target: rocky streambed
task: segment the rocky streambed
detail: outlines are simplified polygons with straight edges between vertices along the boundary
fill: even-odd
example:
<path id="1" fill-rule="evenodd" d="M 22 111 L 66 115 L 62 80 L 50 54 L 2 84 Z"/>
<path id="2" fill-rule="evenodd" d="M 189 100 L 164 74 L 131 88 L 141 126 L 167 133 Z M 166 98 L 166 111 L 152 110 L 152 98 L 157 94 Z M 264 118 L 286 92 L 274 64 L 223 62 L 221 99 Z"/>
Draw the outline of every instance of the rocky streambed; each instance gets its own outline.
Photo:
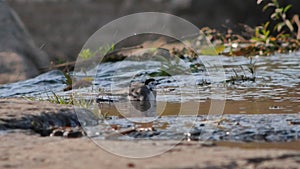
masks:
<path id="1" fill-rule="evenodd" d="M 291 149 L 284 147 L 281 149 L 276 148 L 276 144 L 272 147 L 265 146 L 259 142 L 266 141 L 289 141 L 284 144 L 290 144 L 299 145 L 299 141 L 295 141 L 299 134 L 299 114 L 289 115 L 253 116 L 245 117 L 230 115 L 226 116 L 221 120 L 206 120 L 202 117 L 198 117 L 195 121 L 196 125 L 192 127 L 190 134 L 184 133 L 182 126 L 189 126 L 188 121 L 191 120 L 187 117 L 182 117 L 181 124 L 177 124 L 177 131 L 168 129 L 174 119 L 170 118 L 167 126 L 163 127 L 160 123 L 165 120 L 163 116 L 158 124 L 154 124 L 151 128 L 156 129 L 151 131 L 132 130 L 131 132 L 124 133 L 117 139 L 112 137 L 105 140 L 98 138 L 107 144 L 113 144 L 120 151 L 128 151 L 127 147 L 131 147 L 156 150 L 172 145 L 171 149 L 151 158 L 146 158 L 142 160 L 124 158 L 120 157 L 120 154 L 110 153 L 104 148 L 92 142 L 85 134 L 81 137 L 76 139 L 71 139 L 75 137 L 40 137 L 45 135 L 45 131 L 61 128 L 65 130 L 71 129 L 80 131 L 80 124 L 77 119 L 74 111 L 73 106 L 58 105 L 42 101 L 31 101 L 18 98 L 20 99 L 0 99 L 0 117 L 1 121 L 0 148 L 1 155 L 0 164 L 1 168 L 63 168 L 67 167 L 78 168 L 174 168 L 182 169 L 187 168 L 263 168 L 267 167 L 288 168 L 298 168 L 299 164 L 300 153 L 297 148 Z M 238 144 L 248 145 L 245 143 L 234 144 L 235 146 L 221 142 L 208 141 L 211 140 L 221 140 L 222 136 L 223 140 L 256 141 L 255 146 L 251 146 L 246 149 Z M 121 122 L 125 119 L 111 118 L 111 126 L 119 124 L 120 129 L 132 127 L 128 122 Z M 155 140 L 155 131 L 160 134 L 168 139 L 159 139 Z M 125 135 L 138 139 L 134 140 L 120 139 L 125 137 Z M 143 142 L 148 138 L 152 138 L 151 144 Z M 91 123 L 85 127 L 99 126 L 99 121 L 97 125 Z M 176 137 L 184 139 L 180 142 L 176 142 Z M 92 116 L 88 115 L 86 119 L 91 119 Z M 213 133 L 208 134 L 206 133 L 213 130 Z M 206 130 L 201 130 L 201 128 L 206 128 Z M 252 129 L 251 126 L 257 126 Z M 36 124 L 44 124 L 40 126 Z M 211 136 L 206 138 L 203 136 Z M 261 124 L 261 127 L 256 127 Z"/>
<path id="2" fill-rule="evenodd" d="M 4 132 L 9 132 L 15 129 L 33 132 L 42 136 L 51 136 L 80 137 L 84 136 L 95 137 L 99 139 L 118 140 L 139 139 L 164 140 L 183 140 L 206 141 L 230 141 L 253 142 L 284 142 L 297 141 L 300 137 L 300 114 L 275 114 L 253 115 L 226 115 L 220 116 L 212 115 L 184 116 L 163 116 L 156 119 L 149 123 L 139 123 L 133 122 L 125 118 L 120 118 L 116 116 L 110 117 L 106 119 L 99 119 L 89 110 L 80 108 L 79 110 L 72 106 L 60 106 L 46 102 L 29 101 L 24 99 L 1 99 L 0 120 L 0 129 Z"/>

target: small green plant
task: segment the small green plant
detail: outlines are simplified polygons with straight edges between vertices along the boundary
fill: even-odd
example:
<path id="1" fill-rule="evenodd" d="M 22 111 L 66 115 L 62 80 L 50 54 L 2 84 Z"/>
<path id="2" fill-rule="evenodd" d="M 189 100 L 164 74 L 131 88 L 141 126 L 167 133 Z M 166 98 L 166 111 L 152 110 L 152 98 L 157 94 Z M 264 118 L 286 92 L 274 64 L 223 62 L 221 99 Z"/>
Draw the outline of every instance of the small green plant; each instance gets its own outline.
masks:
<path id="1" fill-rule="evenodd" d="M 56 94 L 55 92 L 51 91 L 52 95 L 52 96 L 47 95 L 48 98 L 47 99 L 49 102 L 57 104 L 68 104 L 73 105 L 74 103 L 74 99 L 73 95 L 69 95 L 71 96 L 68 98 L 63 97 Z"/>
<path id="2" fill-rule="evenodd" d="M 115 50 L 115 45 L 113 44 L 110 45 L 108 44 L 100 47 L 99 48 L 97 51 L 99 53 L 103 56 L 112 52 Z"/>
<path id="3" fill-rule="evenodd" d="M 24 96 L 20 97 L 26 100 L 33 101 L 44 101 L 44 99 L 40 97 Z"/>
<path id="4" fill-rule="evenodd" d="M 233 71 L 235 75 L 234 76 L 230 76 L 230 78 L 225 82 L 235 84 L 237 82 L 241 82 L 250 81 L 255 82 L 256 78 L 256 64 L 255 66 L 256 62 L 254 61 L 253 61 L 252 57 L 250 57 L 249 64 L 248 63 L 247 68 L 249 72 L 251 75 L 252 76 L 248 76 L 244 68 L 242 67 L 244 66 L 240 66 L 241 71 L 242 69 L 242 74 L 240 74 L 234 69 L 231 70 Z"/>
<path id="5" fill-rule="evenodd" d="M 255 81 L 256 75 L 256 61 L 253 61 L 253 59 L 251 56 L 249 62 L 247 69 L 248 67 L 248 71 L 252 74 L 252 76 L 254 79 Z"/>
<path id="6" fill-rule="evenodd" d="M 75 99 L 74 104 L 75 105 L 81 107 L 81 108 L 90 109 L 91 106 L 94 105 L 94 100 L 90 99 L 86 99 L 80 98 L 82 99 Z"/>
<path id="7" fill-rule="evenodd" d="M 93 54 L 90 49 L 84 49 L 79 53 L 79 57 L 84 60 L 85 60 L 89 59 L 95 55 L 94 51 Z"/>
<path id="8" fill-rule="evenodd" d="M 263 8 L 263 11 L 265 11 L 270 8 L 273 8 L 274 10 L 270 17 L 273 20 L 278 22 L 274 27 L 275 30 L 277 30 L 277 32 L 281 32 L 281 31 L 283 27 L 287 27 L 290 31 L 290 32 L 294 32 L 294 28 L 291 21 L 287 18 L 287 13 L 290 9 L 292 6 L 291 4 L 287 5 L 288 6 L 282 7 L 280 6 L 278 0 L 271 0 L 271 2 L 266 4 Z"/>
<path id="9" fill-rule="evenodd" d="M 271 32 L 268 27 L 269 27 L 270 22 L 267 22 L 261 26 L 257 26 L 255 29 L 255 35 L 252 39 L 252 40 L 265 43 L 265 44 L 269 44 L 270 43 L 272 38 L 270 34 L 271 34 Z"/>
<path id="10" fill-rule="evenodd" d="M 291 4 L 284 6 L 280 5 L 278 0 L 257 0 L 257 4 L 264 2 L 263 11 L 267 10 L 272 9 L 272 12 L 270 16 L 270 19 L 260 26 L 256 26 L 254 30 L 255 30 L 255 34 L 251 38 L 252 46 L 249 46 L 249 50 L 245 50 L 245 53 L 249 51 L 249 55 L 268 55 L 273 54 L 276 52 L 280 53 L 284 53 L 298 50 L 300 45 L 299 38 L 300 40 L 300 24 L 298 15 L 294 15 L 291 19 L 287 14 L 292 7 Z M 297 31 L 298 28 L 298 33 L 296 33 Z M 242 50 L 239 51 L 243 52 Z"/>
<path id="11" fill-rule="evenodd" d="M 79 54 L 79 57 L 83 63 L 87 61 L 92 61 L 88 63 L 85 65 L 87 66 L 81 67 L 81 71 L 87 74 L 87 67 L 93 65 L 92 63 L 97 63 L 97 59 L 99 61 L 106 55 L 113 52 L 115 49 L 115 45 L 113 44 L 109 45 L 109 44 L 101 46 L 96 50 L 92 50 L 88 48 L 84 49 L 83 48 Z M 94 57 L 98 55 L 100 58 Z"/>
<path id="12" fill-rule="evenodd" d="M 115 46 L 114 44 L 108 45 L 110 44 L 99 47 L 96 51 L 92 52 L 91 49 L 87 48 L 88 49 L 84 49 L 79 53 L 79 57 L 84 60 L 87 60 L 92 58 L 98 54 L 101 54 L 99 55 L 103 56 L 115 50 Z"/>
<path id="13" fill-rule="evenodd" d="M 98 114 L 97 114 L 100 119 L 103 120 L 110 119 L 110 117 L 109 112 L 106 112 L 102 113 L 100 108 L 98 111 Z"/>
<path id="14" fill-rule="evenodd" d="M 66 85 L 71 86 L 72 86 L 72 79 L 69 73 L 64 72 L 64 77 L 66 78 L 65 83 Z"/>
<path id="15" fill-rule="evenodd" d="M 263 10 L 264 11 L 271 9 L 273 10 L 271 15 L 270 16 L 270 20 L 271 18 L 274 22 L 275 20 L 275 25 L 273 28 L 273 30 L 277 31 L 277 33 L 281 34 L 283 30 L 283 28 L 287 28 L 289 31 L 291 35 L 296 35 L 295 28 L 294 30 L 294 25 L 298 27 L 299 30 L 299 28 L 297 23 L 295 23 L 294 19 L 292 19 L 288 18 L 287 14 L 288 12 L 292 7 L 292 5 L 290 4 L 286 6 L 281 6 L 278 1 L 279 0 L 268 0 L 269 2 L 264 5 Z M 260 4 L 264 1 L 262 0 L 257 0 L 257 4 Z M 298 15 L 293 15 L 295 16 L 291 18 L 296 18 L 294 17 Z M 267 21 L 268 25 L 270 24 Z"/>

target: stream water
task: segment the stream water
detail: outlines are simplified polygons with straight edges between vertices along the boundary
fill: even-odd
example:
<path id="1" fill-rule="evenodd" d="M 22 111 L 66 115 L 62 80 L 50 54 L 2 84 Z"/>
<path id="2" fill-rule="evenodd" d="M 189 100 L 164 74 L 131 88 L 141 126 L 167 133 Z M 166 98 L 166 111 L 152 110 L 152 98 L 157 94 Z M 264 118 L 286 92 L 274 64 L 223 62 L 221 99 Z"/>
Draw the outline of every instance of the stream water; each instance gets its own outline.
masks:
<path id="1" fill-rule="evenodd" d="M 154 78 L 160 83 L 157 87 L 157 108 L 164 107 L 159 114 L 161 117 L 155 120 L 148 131 L 139 131 L 131 132 L 125 137 L 160 139 L 174 139 L 183 138 L 199 140 L 215 140 L 262 141 L 286 141 L 297 140 L 300 136 L 300 52 L 263 57 L 262 56 L 254 57 L 255 73 L 251 73 L 248 69 L 251 65 L 249 59 L 242 57 L 230 57 L 218 56 L 224 68 L 227 82 L 221 92 L 225 98 L 211 98 L 215 91 L 212 85 L 210 75 L 201 65 L 197 70 L 187 74 L 165 77 L 159 76 Z M 107 125 L 114 126 L 121 130 L 135 126 L 135 122 L 122 118 L 116 103 L 121 102 L 125 98 L 129 83 L 133 81 L 145 80 L 152 72 L 157 72 L 161 64 L 154 61 L 123 61 L 114 63 L 102 63 L 94 70 L 85 74 L 85 75 L 93 78 L 93 85 L 89 87 L 63 92 L 65 86 L 65 77 L 62 72 L 55 70 L 48 72 L 28 80 L 0 86 L 0 97 L 32 97 L 46 99 L 54 93 L 63 97 L 75 93 L 86 98 L 100 99 L 101 111 L 117 117 L 106 120 L 105 125 L 91 126 L 85 126 L 89 136 L 109 139 L 111 135 L 111 128 L 107 130 Z M 222 114 L 227 114 L 222 117 L 214 115 L 209 116 L 213 100 L 219 101 L 224 99 L 225 106 Z M 212 123 L 217 125 L 203 125 L 204 121 L 211 118 Z M 123 139 L 125 135 L 119 135 L 111 138 Z M 194 108 L 194 104 L 198 105 L 196 113 Z M 77 73 L 77 78 L 85 76 Z M 138 68 L 144 71 L 138 71 L 131 67 Z M 237 77 L 248 77 L 242 80 Z M 176 116 L 180 114 L 189 116 Z M 208 126 L 204 131 L 203 126 Z M 196 122 L 190 125 L 191 121 Z M 255 81 L 251 80 L 255 76 Z M 99 134 L 99 130 L 104 132 Z M 189 63 L 195 65 L 195 62 Z M 192 65 L 184 65 L 189 67 Z"/>

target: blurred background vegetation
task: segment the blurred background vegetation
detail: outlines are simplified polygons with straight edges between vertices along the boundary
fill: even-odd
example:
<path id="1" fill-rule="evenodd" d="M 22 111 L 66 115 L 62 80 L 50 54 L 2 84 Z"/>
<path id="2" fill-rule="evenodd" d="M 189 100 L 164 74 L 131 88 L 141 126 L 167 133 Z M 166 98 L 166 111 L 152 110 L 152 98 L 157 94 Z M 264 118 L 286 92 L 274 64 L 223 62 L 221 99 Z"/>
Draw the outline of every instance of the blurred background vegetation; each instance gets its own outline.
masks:
<path id="1" fill-rule="evenodd" d="M 119 1 L 121 0 L 30 0 L 6 0 L 9 4 L 18 14 L 28 29 L 37 45 L 47 52 L 53 62 L 56 64 L 75 60 L 86 40 L 97 30 L 109 22 L 122 16 L 138 12 L 145 12 L 150 11 L 170 13 L 186 19 L 200 28 L 205 27 L 215 28 L 221 32 L 225 32 L 229 29 L 233 30 L 238 33 L 241 28 L 239 24 L 245 24 L 251 27 L 261 25 L 270 19 L 270 15 L 274 12 L 270 10 L 262 11 L 266 1 L 258 5 L 256 0 L 231 0 L 229 1 L 217 0 L 133 0 Z M 293 5 L 286 15 L 299 14 L 300 10 L 300 0 L 279 0 L 281 6 Z M 137 42 L 134 38 L 132 42 Z M 272 27 L 274 23 L 270 23 Z"/>

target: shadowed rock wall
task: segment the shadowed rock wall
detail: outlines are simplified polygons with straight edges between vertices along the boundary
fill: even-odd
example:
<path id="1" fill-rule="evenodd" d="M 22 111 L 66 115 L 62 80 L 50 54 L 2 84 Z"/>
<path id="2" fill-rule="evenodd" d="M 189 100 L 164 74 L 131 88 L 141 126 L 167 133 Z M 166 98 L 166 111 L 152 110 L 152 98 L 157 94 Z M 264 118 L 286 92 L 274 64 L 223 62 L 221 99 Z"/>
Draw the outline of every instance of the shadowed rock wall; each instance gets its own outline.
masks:
<path id="1" fill-rule="evenodd" d="M 13 82 L 33 77 L 39 74 L 42 69 L 49 66 L 49 59 L 47 55 L 38 48 L 35 45 L 31 37 L 20 20 L 17 15 L 4 1 L 0 0 L 0 84 L 3 83 Z"/>

